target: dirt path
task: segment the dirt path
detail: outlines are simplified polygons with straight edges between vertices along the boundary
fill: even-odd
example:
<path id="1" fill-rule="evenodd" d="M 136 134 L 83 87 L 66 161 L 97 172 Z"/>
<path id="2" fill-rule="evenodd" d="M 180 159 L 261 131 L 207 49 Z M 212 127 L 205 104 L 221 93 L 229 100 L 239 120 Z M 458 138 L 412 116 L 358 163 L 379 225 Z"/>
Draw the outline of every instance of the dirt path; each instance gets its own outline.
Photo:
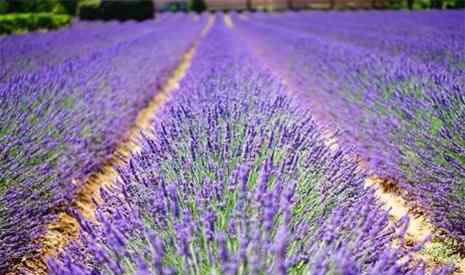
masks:
<path id="1" fill-rule="evenodd" d="M 230 15 L 228 14 L 224 14 L 223 16 L 224 22 L 227 27 L 231 29 L 234 28 L 234 24 L 232 19 Z"/>
<path id="2" fill-rule="evenodd" d="M 434 266 L 441 264 L 445 264 L 449 261 L 454 264 L 456 270 L 453 274 L 465 274 L 465 258 L 453 254 L 446 256 L 449 258 L 445 260 L 445 255 L 440 255 L 441 251 L 445 253 L 444 249 L 450 249 L 450 253 L 454 253 L 449 244 L 445 243 L 444 239 L 438 239 L 434 237 L 437 235 L 438 229 L 432 224 L 431 224 L 426 216 L 422 214 L 415 214 L 416 211 L 410 207 L 401 194 L 402 190 L 398 190 L 392 183 L 375 176 L 371 176 L 366 179 L 365 186 L 377 186 L 376 197 L 384 204 L 385 209 L 389 210 L 390 218 L 394 221 L 398 220 L 407 215 L 409 218 L 409 225 L 407 229 L 405 238 L 406 245 L 410 247 L 423 242 L 428 238 L 434 238 L 424 244 L 423 253 L 413 253 L 413 257 L 425 261 L 428 265 L 426 269 L 430 271 Z"/>
<path id="3" fill-rule="evenodd" d="M 394 247 L 401 245 L 408 249 L 423 243 L 423 250 L 410 252 L 413 260 L 422 260 L 425 264 L 426 270 L 428 275 L 437 266 L 443 264 L 448 264 L 445 258 L 436 254 L 437 247 L 445 248 L 448 246 L 442 240 L 434 238 L 436 232 L 438 231 L 436 227 L 430 223 L 426 216 L 422 214 L 415 214 L 416 211 L 410 207 L 408 202 L 403 198 L 402 194 L 403 190 L 399 190 L 396 184 L 377 176 L 372 173 L 368 173 L 371 175 L 366 178 L 364 185 L 367 187 L 374 187 L 376 196 L 383 205 L 384 209 L 389 211 L 389 217 L 392 224 L 407 216 L 409 220 L 408 226 L 405 235 L 405 244 L 393 243 Z M 336 138 L 331 129 L 324 128 L 323 135 L 326 144 L 331 150 L 335 150 L 340 147 Z M 452 262 L 456 269 L 455 274 L 465 274 L 465 258 L 458 258 Z M 292 85 L 285 79 L 281 82 L 293 93 Z M 360 167 L 365 170 L 369 170 L 363 162 L 358 161 Z M 317 125 L 321 119 L 315 118 Z"/>
<path id="4" fill-rule="evenodd" d="M 210 16 L 208 22 L 202 31 L 200 37 L 188 51 L 184 55 L 179 65 L 165 84 L 156 94 L 145 108 L 141 110 L 136 119 L 126 138 L 122 143 L 118 145 L 110 160 L 102 166 L 100 170 L 94 174 L 90 175 L 87 180 L 78 191 L 75 199 L 73 205 L 78 212 L 91 221 L 95 221 L 96 202 L 101 201 L 100 194 L 101 187 L 110 187 L 118 178 L 116 167 L 123 165 L 128 161 L 131 155 L 141 150 L 141 146 L 138 142 L 142 132 L 146 132 L 151 128 L 151 124 L 158 110 L 168 99 L 170 94 L 179 87 L 179 81 L 182 79 L 189 68 L 199 42 L 208 32 L 214 21 L 214 17 Z M 18 265 L 14 267 L 8 274 L 47 274 L 46 258 L 57 255 L 69 242 L 78 238 L 80 229 L 78 221 L 68 213 L 62 212 L 54 222 L 48 225 L 48 229 L 45 235 L 36 242 L 42 245 L 42 249 L 33 256 L 24 257 Z"/>
<path id="5" fill-rule="evenodd" d="M 431 240 L 435 235 L 438 230 L 429 221 L 425 215 L 421 214 L 415 214 L 414 211 L 405 200 L 402 195 L 403 190 L 399 190 L 395 183 L 386 180 L 371 173 L 371 175 L 367 177 L 364 183 L 366 187 L 374 187 L 376 191 L 375 195 L 382 204 L 384 209 L 389 211 L 389 217 L 392 224 L 407 216 L 409 220 L 408 226 L 405 235 L 405 244 L 393 243 L 394 247 L 401 245 L 408 249 L 423 243 L 423 250 L 410 252 L 413 260 L 421 260 L 425 262 L 426 271 L 429 273 L 437 266 L 441 264 L 448 264 L 445 258 L 436 254 L 434 250 L 440 247 L 445 248 L 448 246 L 442 240 L 436 239 Z M 330 129 L 325 128 L 323 135 L 326 144 L 331 150 L 335 150 L 339 147 L 337 139 Z M 465 274 L 465 258 L 458 258 L 452 262 L 457 270 L 454 274 Z M 291 91 L 290 94 L 293 94 L 292 89 L 292 85 L 285 79 L 281 82 Z M 358 161 L 361 168 L 367 170 L 366 165 L 362 162 Z M 321 119 L 315 118 L 317 124 Z"/>
<path id="6" fill-rule="evenodd" d="M 457 254 L 443 239 L 435 238 L 435 233 L 439 231 L 435 226 L 431 224 L 425 215 L 418 214 L 418 212 L 411 208 L 408 202 L 403 199 L 401 190 L 392 189 L 392 184 L 375 175 L 367 177 L 364 186 L 376 188 L 376 196 L 379 200 L 389 212 L 391 222 L 394 223 L 400 219 L 407 215 L 409 219 L 409 224 L 406 233 L 406 246 L 411 247 L 423 243 L 425 239 L 433 237 L 433 240 L 425 243 L 423 250 L 416 252 L 412 252 L 413 259 L 420 259 L 424 261 L 426 265 L 426 269 L 430 271 L 439 264 L 453 263 L 457 270 L 454 274 L 465 274 L 465 259 Z M 272 73 L 279 79 L 289 92 L 289 95 L 293 97 L 297 94 L 295 89 L 286 76 L 276 72 L 274 65 L 268 65 Z M 323 136 L 327 145 L 330 149 L 335 150 L 339 147 L 337 139 L 333 135 L 331 130 L 324 127 Z M 258 59 L 263 61 L 264 57 L 260 49 L 255 49 L 255 54 Z M 448 249 L 452 254 L 445 257 L 439 253 L 449 253 L 443 251 Z M 315 117 L 317 123 L 322 120 Z M 364 168 L 363 162 L 359 164 Z M 264 65 L 268 62 L 262 62 Z M 239 17 L 243 21 L 244 19 Z"/>

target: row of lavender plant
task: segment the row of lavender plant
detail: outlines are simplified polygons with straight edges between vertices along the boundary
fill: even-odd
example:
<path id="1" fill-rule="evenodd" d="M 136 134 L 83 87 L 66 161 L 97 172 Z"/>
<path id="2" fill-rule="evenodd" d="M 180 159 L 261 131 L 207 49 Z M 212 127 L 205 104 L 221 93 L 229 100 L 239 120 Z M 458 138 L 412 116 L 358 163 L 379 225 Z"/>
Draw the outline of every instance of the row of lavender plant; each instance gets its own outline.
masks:
<path id="1" fill-rule="evenodd" d="M 208 35 L 198 48 L 190 69 L 169 101 L 158 114 L 152 132 L 142 139 L 143 149 L 131 158 L 130 163 L 119 169 L 121 179 L 112 190 L 103 190 L 104 203 L 98 207 L 98 224 L 79 219 L 83 230 L 81 239 L 68 248 L 60 257 L 50 259 L 49 266 L 52 274 L 331 274 L 423 274 L 423 265 L 410 258 L 409 250 L 393 248 L 395 239 L 401 244 L 408 221 L 404 220 L 395 225 L 389 225 L 388 214 L 376 201 L 372 191 L 363 187 L 365 176 L 355 162 L 348 160 L 346 150 L 328 148 L 311 116 L 300 108 L 286 93 L 279 81 L 264 69 L 242 42 L 243 38 L 226 27 L 220 19 L 215 24 Z M 441 267 L 432 274 L 445 274 L 450 270 Z"/>
<path id="2" fill-rule="evenodd" d="M 183 16 L 179 15 L 164 15 L 157 17 L 156 21 L 150 21 L 142 23 L 130 22 L 123 23 L 113 22 L 106 23 L 100 22 L 88 22 L 78 21 L 74 23 L 68 28 L 63 28 L 53 32 L 41 33 L 34 32 L 26 35 L 16 35 L 6 36 L 0 39 L 1 46 L 0 51 L 0 62 L 2 65 L 0 69 L 0 80 L 5 81 L 18 73 L 25 74 L 42 70 L 47 70 L 51 66 L 56 66 L 74 59 L 85 58 L 97 53 L 102 52 L 118 43 L 123 43 L 128 40 L 135 38 L 151 31 L 155 27 L 159 28 L 168 27 L 177 20 L 182 20 Z"/>
<path id="3" fill-rule="evenodd" d="M 184 16 L 184 20 L 175 20 L 171 25 L 160 28 L 150 21 L 132 26 L 144 29 L 153 28 L 149 33 L 144 31 L 138 36 L 129 35 L 125 42 L 118 42 L 102 51 L 96 52 L 92 49 L 90 54 L 81 58 L 72 58 L 66 62 L 31 73 L 14 72 L 15 76 L 0 85 L 0 199 L 0 274 L 13 265 L 24 256 L 36 251 L 35 241 L 46 229 L 49 222 L 53 220 L 56 214 L 67 209 L 76 191 L 90 173 L 96 170 L 111 154 L 117 143 L 122 140 L 134 121 L 138 113 L 149 101 L 179 63 L 183 54 L 193 43 L 206 23 L 206 17 L 194 22 L 190 16 Z M 108 27 L 117 33 L 122 28 L 111 23 Z"/>
<path id="4" fill-rule="evenodd" d="M 336 13 L 332 14 L 313 12 L 308 14 L 296 13 L 288 13 L 283 16 L 277 16 L 275 21 L 279 26 L 304 31 L 312 35 L 349 43 L 370 49 L 410 58 L 426 64 L 432 63 L 436 66 L 440 64 L 452 74 L 465 70 L 465 52 L 463 46 L 465 42 L 465 30 L 463 13 L 459 11 L 449 11 L 445 17 L 443 13 L 440 23 L 434 23 L 427 20 L 423 23 L 418 19 L 436 19 L 441 13 L 424 14 L 420 13 L 413 13 L 408 16 L 402 13 L 373 13 L 369 12 L 352 14 Z M 267 18 L 267 23 L 271 23 L 274 18 Z M 380 25 L 380 17 L 385 23 Z"/>
<path id="5" fill-rule="evenodd" d="M 463 120 L 465 113 L 465 76 L 463 42 L 463 32 L 464 22 L 460 23 L 461 13 L 445 12 L 439 14 L 448 22 L 457 22 L 461 27 L 451 28 L 444 37 L 449 39 L 437 45 L 435 38 L 422 39 L 417 45 L 406 36 L 403 43 L 385 43 L 391 36 L 382 32 L 373 32 L 372 23 L 377 21 L 368 15 L 365 22 L 362 12 L 345 14 L 346 18 L 352 16 L 365 23 L 370 34 L 363 38 L 363 27 L 359 26 L 354 33 L 349 29 L 340 32 L 342 22 L 336 27 L 327 26 L 313 33 L 315 27 L 309 28 L 309 24 L 303 23 L 298 27 L 296 18 L 301 18 L 304 23 L 313 14 L 292 15 L 297 17 L 289 22 L 287 16 L 270 18 L 250 15 L 249 21 L 234 20 L 253 45 L 262 52 L 263 59 L 272 67 L 287 78 L 290 86 L 308 101 L 318 119 L 341 131 L 340 143 L 357 145 L 357 153 L 376 175 L 399 182 L 400 186 L 408 191 L 407 197 L 423 208 L 434 223 L 459 240 L 465 240 L 465 158 L 465 131 Z M 398 27 L 395 19 L 405 17 L 405 13 L 393 13 L 385 17 L 385 24 L 394 29 Z M 443 50 L 446 54 L 425 60 L 422 56 L 434 55 L 446 44 L 450 45 Z M 424 18 L 423 22 L 430 22 L 428 16 L 438 17 L 438 13 L 421 13 L 414 16 Z M 419 20 L 413 20 L 402 27 L 414 32 Z M 337 13 L 327 14 L 326 22 L 338 22 Z M 454 62 L 444 61 L 454 55 Z"/>

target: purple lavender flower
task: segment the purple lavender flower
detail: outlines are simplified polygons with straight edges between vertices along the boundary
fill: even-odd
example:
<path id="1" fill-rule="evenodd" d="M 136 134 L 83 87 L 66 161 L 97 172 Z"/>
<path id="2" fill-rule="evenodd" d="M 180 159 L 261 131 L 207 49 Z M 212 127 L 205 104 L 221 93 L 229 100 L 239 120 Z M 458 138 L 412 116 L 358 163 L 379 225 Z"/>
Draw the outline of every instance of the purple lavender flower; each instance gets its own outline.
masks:
<path id="1" fill-rule="evenodd" d="M 403 234 L 395 234 L 407 220 L 394 225 L 389 222 L 388 214 L 377 201 L 372 190 L 364 187 L 365 174 L 351 158 L 345 146 L 333 151 L 326 145 L 320 128 L 309 114 L 288 95 L 279 79 L 274 78 L 248 46 L 242 44 L 240 32 L 229 29 L 218 19 L 207 36 L 199 45 L 190 69 L 153 124 L 153 137 L 144 137 L 142 152 L 132 155 L 130 164 L 119 169 L 124 179 L 117 182 L 104 203 L 99 206 L 99 223 L 92 234 L 84 231 L 81 238 L 86 242 L 95 243 L 109 257 L 94 257 L 85 246 L 81 251 L 67 250 L 51 262 L 55 273 L 66 272 L 76 267 L 64 264 L 86 255 L 89 261 L 80 269 L 89 274 L 93 270 L 110 273 L 151 271 L 156 274 L 260 273 L 285 274 L 363 274 L 368 271 L 389 274 L 408 274 L 420 270 L 414 260 L 402 265 L 399 260 L 409 255 L 410 251 L 393 246 L 393 240 L 403 240 Z M 124 249 L 114 242 L 115 236 L 123 236 Z M 121 202 L 119 189 L 126 189 L 125 197 Z"/>

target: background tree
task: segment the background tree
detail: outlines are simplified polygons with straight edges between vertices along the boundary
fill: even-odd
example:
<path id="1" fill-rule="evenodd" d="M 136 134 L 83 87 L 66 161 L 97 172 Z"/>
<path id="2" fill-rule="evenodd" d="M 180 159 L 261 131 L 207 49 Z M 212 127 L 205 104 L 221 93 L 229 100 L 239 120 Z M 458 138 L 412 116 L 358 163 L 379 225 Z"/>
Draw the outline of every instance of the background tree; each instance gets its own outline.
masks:
<path id="1" fill-rule="evenodd" d="M 287 5 L 288 9 L 293 10 L 294 9 L 293 5 L 293 1 L 291 0 L 287 0 Z"/>
<path id="2" fill-rule="evenodd" d="M 330 9 L 334 9 L 335 7 L 335 0 L 329 0 L 329 7 Z"/>
<path id="3" fill-rule="evenodd" d="M 58 1 L 63 8 L 65 12 L 66 13 L 72 15 L 76 15 L 77 12 L 78 2 L 77 0 L 60 0 Z"/>
<path id="4" fill-rule="evenodd" d="M 252 4 L 252 0 L 246 0 L 246 6 L 247 10 L 252 10 L 253 9 Z"/>
<path id="5" fill-rule="evenodd" d="M 193 11 L 195 11 L 199 13 L 206 10 L 207 7 L 205 1 L 203 0 L 191 0 L 189 4 L 189 9 Z"/>
<path id="6" fill-rule="evenodd" d="M 412 10 L 414 5 L 414 0 L 407 0 L 407 5 L 408 9 Z"/>
<path id="7" fill-rule="evenodd" d="M 6 0 L 0 0 L 0 14 L 4 14 L 8 12 L 8 4 Z"/>

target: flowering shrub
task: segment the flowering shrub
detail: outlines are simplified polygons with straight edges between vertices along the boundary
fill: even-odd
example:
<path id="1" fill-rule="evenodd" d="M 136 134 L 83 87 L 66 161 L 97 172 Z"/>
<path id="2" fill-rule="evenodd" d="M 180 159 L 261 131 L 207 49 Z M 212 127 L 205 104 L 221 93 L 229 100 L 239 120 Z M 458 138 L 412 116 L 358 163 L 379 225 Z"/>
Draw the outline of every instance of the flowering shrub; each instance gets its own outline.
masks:
<path id="1" fill-rule="evenodd" d="M 41 67 L 24 70 L 17 64 L 6 63 L 6 67 L 13 70 L 2 75 L 0 89 L 0 272 L 5 270 L 25 255 L 35 251 L 37 245 L 33 243 L 47 228 L 47 224 L 55 218 L 56 214 L 69 208 L 75 193 L 89 174 L 96 171 L 110 156 L 116 146 L 125 136 L 140 110 L 146 105 L 180 61 L 184 52 L 191 46 L 205 24 L 205 18 L 194 22 L 189 18 L 176 16 L 173 20 L 162 21 L 160 26 L 152 22 L 131 25 L 134 33 L 124 31 L 125 27 L 115 24 L 106 26 L 123 37 L 101 39 L 102 48 L 87 48 L 83 45 L 77 46 L 80 42 L 78 38 L 69 41 L 69 52 L 59 50 L 60 54 L 49 60 L 35 60 L 35 56 L 46 51 L 55 34 L 45 34 L 26 47 L 20 43 L 18 48 L 38 47 L 25 56 L 20 50 L 15 56 L 25 64 L 36 65 Z M 16 54 L 12 50 L 13 44 L 2 42 L 2 53 Z M 26 34 L 24 38 L 12 38 L 27 44 L 32 42 Z M 15 58 L 2 55 L 2 59 L 14 62 Z M 75 34 L 80 34 L 79 28 L 67 30 Z M 108 32 L 105 28 L 98 28 L 103 36 Z M 97 35 L 98 30 L 82 41 Z"/>
<path id="2" fill-rule="evenodd" d="M 465 110 L 464 98 L 465 94 L 465 57 L 462 44 L 465 40 L 463 14 L 457 11 L 423 13 L 381 12 L 351 13 L 291 13 L 280 16 L 249 15 L 251 20 L 245 21 L 235 18 L 236 27 L 262 56 L 262 60 L 287 80 L 289 86 L 301 99 L 305 100 L 316 120 L 340 132 L 338 142 L 344 145 L 356 145 L 355 153 L 375 175 L 394 181 L 407 192 L 404 196 L 411 202 L 421 206 L 434 224 L 459 240 L 465 240 L 465 162 L 463 155 L 465 148 L 465 133 L 462 122 Z"/>
<path id="3" fill-rule="evenodd" d="M 423 265 L 410 257 L 410 252 L 418 248 L 407 249 L 402 245 L 408 219 L 390 224 L 387 211 L 382 209 L 371 190 L 363 186 L 365 175 L 356 163 L 349 158 L 348 148 L 330 149 L 324 142 L 320 130 L 307 112 L 303 111 L 287 94 L 282 86 L 254 57 L 236 33 L 229 31 L 221 21 L 217 20 L 207 37 L 201 42 L 188 73 L 154 122 L 152 134 L 144 134 L 142 151 L 133 155 L 128 164 L 119 168 L 120 179 L 112 190 L 102 189 L 103 202 L 97 210 L 98 223 L 94 224 L 79 217 L 82 229 L 81 239 L 72 245 L 57 258 L 51 258 L 48 265 L 53 274 L 211 274 L 423 274 Z M 437 268 L 436 274 L 448 273 L 448 268 Z M 395 247 L 395 240 L 401 245 Z"/>

